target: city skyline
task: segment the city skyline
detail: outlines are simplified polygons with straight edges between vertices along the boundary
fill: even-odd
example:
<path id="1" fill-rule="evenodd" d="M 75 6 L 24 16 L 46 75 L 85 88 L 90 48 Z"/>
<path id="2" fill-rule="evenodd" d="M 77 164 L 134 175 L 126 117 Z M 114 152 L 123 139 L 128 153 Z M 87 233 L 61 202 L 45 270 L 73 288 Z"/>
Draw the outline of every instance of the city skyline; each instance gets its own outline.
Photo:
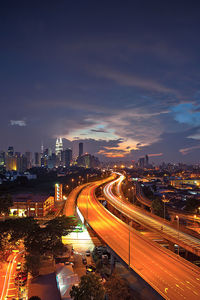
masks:
<path id="1" fill-rule="evenodd" d="M 175 162 L 198 163 L 200 151 L 200 90 L 198 77 L 199 69 L 199 49 L 200 43 L 198 39 L 199 18 L 198 13 L 200 7 L 198 3 L 181 3 L 177 1 L 163 4 L 158 1 L 144 1 L 123 5 L 112 2 L 99 4 L 88 1 L 73 4 L 62 1 L 25 2 L 17 3 L 13 1 L 11 7 L 8 2 L 1 5 L 1 36 L 1 110 L 0 131 L 1 137 L 0 150 L 7 150 L 9 145 L 22 152 L 28 151 L 38 152 L 43 141 L 46 148 L 54 146 L 56 137 L 62 137 L 65 149 L 76 147 L 80 142 L 84 142 L 84 152 L 88 152 L 98 157 L 101 161 L 110 160 L 137 160 L 147 154 L 155 162 Z"/>

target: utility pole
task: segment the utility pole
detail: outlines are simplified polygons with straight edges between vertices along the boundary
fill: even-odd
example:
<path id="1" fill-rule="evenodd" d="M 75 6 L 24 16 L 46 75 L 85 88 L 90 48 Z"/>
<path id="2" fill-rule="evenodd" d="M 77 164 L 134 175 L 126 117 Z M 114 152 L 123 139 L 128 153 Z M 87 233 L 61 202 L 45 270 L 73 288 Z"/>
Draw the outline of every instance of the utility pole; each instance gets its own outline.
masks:
<path id="1" fill-rule="evenodd" d="M 179 241 L 179 216 L 178 215 L 176 216 L 177 220 L 177 224 L 178 236 L 178 243 Z M 179 243 L 178 245 L 178 257 L 179 255 Z"/>
<path id="2" fill-rule="evenodd" d="M 129 228 L 129 246 L 128 257 L 128 264 L 130 269 L 130 250 L 131 252 L 130 244 L 131 240 L 130 239 L 131 238 L 130 233 L 130 228 L 131 220 L 128 224 Z"/>

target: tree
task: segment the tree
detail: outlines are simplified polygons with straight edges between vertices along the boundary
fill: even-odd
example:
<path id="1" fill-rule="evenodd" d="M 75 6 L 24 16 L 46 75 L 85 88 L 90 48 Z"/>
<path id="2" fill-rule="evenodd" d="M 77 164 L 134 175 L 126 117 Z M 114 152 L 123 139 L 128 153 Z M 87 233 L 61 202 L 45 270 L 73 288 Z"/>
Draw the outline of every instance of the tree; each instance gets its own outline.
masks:
<path id="1" fill-rule="evenodd" d="M 8 193 L 7 195 L 1 196 L 0 199 L 0 214 L 5 213 L 3 214 L 8 214 L 9 212 L 9 208 L 13 206 L 13 202 L 12 198 Z"/>
<path id="2" fill-rule="evenodd" d="M 123 300 L 127 300 L 131 299 L 131 296 L 130 289 L 127 283 L 124 279 L 119 276 L 115 274 L 113 274 L 105 284 L 104 286 L 107 294 L 109 298 L 109 300 L 114 300 L 118 299 Z"/>
<path id="3" fill-rule="evenodd" d="M 186 211 L 195 212 L 195 210 L 199 205 L 199 200 L 195 198 L 187 198 L 186 200 L 186 204 L 185 209 Z"/>
<path id="4" fill-rule="evenodd" d="M 33 277 L 37 276 L 39 274 L 40 262 L 40 257 L 39 252 L 37 255 L 36 253 L 33 255 L 30 254 L 26 255 L 25 259 L 25 263 L 24 268 L 27 272 L 30 272 Z"/>
<path id="5" fill-rule="evenodd" d="M 63 215 L 64 216 L 58 217 L 57 217 L 47 222 L 46 225 L 47 230 L 51 232 L 59 238 L 68 234 L 74 229 L 77 224 L 77 221 L 75 217 L 67 217 Z"/>
<path id="6" fill-rule="evenodd" d="M 81 277 L 81 280 L 78 286 L 74 286 L 73 284 L 71 291 L 70 292 L 70 296 L 75 300 L 103 300 L 104 298 L 105 291 L 100 280 L 100 279 L 101 278 L 94 274 L 88 274 L 90 275 L 85 275 Z"/>
<path id="7" fill-rule="evenodd" d="M 161 199 L 157 198 L 156 198 L 152 201 L 151 206 L 152 212 L 156 215 L 162 217 L 164 217 L 164 205 Z"/>

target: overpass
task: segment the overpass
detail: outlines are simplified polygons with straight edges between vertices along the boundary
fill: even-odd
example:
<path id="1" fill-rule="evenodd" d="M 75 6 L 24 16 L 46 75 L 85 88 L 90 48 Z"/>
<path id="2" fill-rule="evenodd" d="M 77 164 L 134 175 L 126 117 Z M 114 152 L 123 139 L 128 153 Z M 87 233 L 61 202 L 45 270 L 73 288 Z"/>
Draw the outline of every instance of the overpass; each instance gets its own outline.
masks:
<path id="1" fill-rule="evenodd" d="M 92 183 L 85 183 L 85 184 L 78 186 L 74 189 L 72 190 L 68 196 L 64 206 L 63 213 L 64 215 L 70 217 L 68 216 L 73 216 L 77 213 L 75 211 L 76 207 L 76 204 L 77 198 L 80 193 L 83 189 L 91 184 Z M 105 179 L 101 180 L 101 184 L 107 183 L 108 182 L 116 178 L 116 176 L 114 173 L 113 175 Z"/>
<path id="2" fill-rule="evenodd" d="M 92 183 L 88 186 L 82 189 L 78 196 L 77 203 L 79 210 L 88 223 L 107 245 L 125 262 L 148 283 L 162 296 L 166 299 L 176 300 L 183 299 L 191 299 L 195 300 L 200 299 L 200 277 L 199 268 L 193 265 L 182 258 L 154 243 L 132 228 L 104 208 L 95 197 L 95 189 L 104 183 L 101 181 Z"/>
<path id="3" fill-rule="evenodd" d="M 181 218 L 192 221 L 199 221 L 200 223 L 200 215 L 198 214 L 192 214 L 189 212 L 180 212 L 180 210 L 174 208 L 168 207 L 167 209 L 170 216 L 172 220 L 178 215 L 180 219 Z M 152 201 L 145 196 L 139 183 L 136 183 L 135 186 L 136 187 L 135 192 L 136 199 L 141 203 L 146 206 L 150 208 L 151 208 L 151 205 Z"/>
<path id="4" fill-rule="evenodd" d="M 107 184 L 104 188 L 104 193 L 110 204 L 130 219 L 135 221 L 143 226 L 156 232 L 161 236 L 172 243 L 180 245 L 183 248 L 193 253 L 198 256 L 200 256 L 200 240 L 188 234 L 183 232 L 178 229 L 174 228 L 168 224 L 164 219 L 162 222 L 161 218 L 154 216 L 153 217 L 151 213 L 145 212 L 141 209 L 127 201 L 121 199 L 124 198 L 114 195 L 113 190 L 114 185 L 116 185 L 117 193 L 120 194 L 122 189 L 120 188 L 121 184 L 124 179 L 123 174 L 119 178 Z"/>

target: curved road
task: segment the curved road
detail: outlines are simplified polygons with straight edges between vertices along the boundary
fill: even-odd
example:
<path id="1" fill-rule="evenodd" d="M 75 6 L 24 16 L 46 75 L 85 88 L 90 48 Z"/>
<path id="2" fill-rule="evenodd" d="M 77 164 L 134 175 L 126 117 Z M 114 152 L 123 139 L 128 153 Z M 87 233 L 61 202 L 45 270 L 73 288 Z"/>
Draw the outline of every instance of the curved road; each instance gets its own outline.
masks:
<path id="1" fill-rule="evenodd" d="M 79 195 L 77 203 L 79 209 L 84 217 L 97 234 L 134 270 L 146 281 L 166 299 L 176 300 L 183 299 L 191 299 L 195 300 L 200 299 L 200 274 L 198 269 L 180 257 L 179 258 L 175 255 L 150 241 L 131 228 L 104 208 L 95 197 L 95 189 L 102 184 L 102 180 L 98 183 L 94 183 L 82 190 Z"/>
<path id="2" fill-rule="evenodd" d="M 200 256 L 200 240 L 186 233 L 184 233 L 176 229 L 157 219 L 142 211 L 134 205 L 127 201 L 122 200 L 123 197 L 119 197 L 115 196 L 112 191 L 115 184 L 116 185 L 117 193 L 120 194 L 121 188 L 120 189 L 121 184 L 124 179 L 124 175 L 121 175 L 119 178 L 112 182 L 107 184 L 104 188 L 104 193 L 109 202 L 116 208 L 130 218 L 137 221 L 139 223 L 148 228 L 150 228 L 160 233 L 164 237 L 174 243 L 181 244 L 182 247 L 195 254 Z"/>

